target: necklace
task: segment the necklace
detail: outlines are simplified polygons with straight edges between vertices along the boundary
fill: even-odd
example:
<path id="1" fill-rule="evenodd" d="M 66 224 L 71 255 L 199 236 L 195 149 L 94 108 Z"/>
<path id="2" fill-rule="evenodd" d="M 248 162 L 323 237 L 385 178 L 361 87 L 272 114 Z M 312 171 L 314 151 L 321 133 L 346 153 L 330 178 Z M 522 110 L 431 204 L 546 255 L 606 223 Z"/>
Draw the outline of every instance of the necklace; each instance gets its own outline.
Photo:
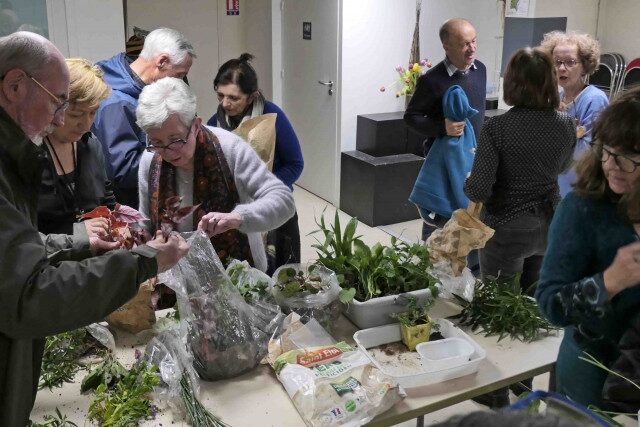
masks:
<path id="1" fill-rule="evenodd" d="M 57 176 L 63 181 L 66 188 L 71 194 L 75 201 L 75 184 L 77 172 L 76 153 L 75 147 L 75 143 L 72 143 L 73 177 L 72 175 L 70 178 L 71 172 L 67 173 L 65 170 L 56 150 L 48 137 L 45 138 L 48 147 L 53 155 L 56 162 L 63 174 Z"/>

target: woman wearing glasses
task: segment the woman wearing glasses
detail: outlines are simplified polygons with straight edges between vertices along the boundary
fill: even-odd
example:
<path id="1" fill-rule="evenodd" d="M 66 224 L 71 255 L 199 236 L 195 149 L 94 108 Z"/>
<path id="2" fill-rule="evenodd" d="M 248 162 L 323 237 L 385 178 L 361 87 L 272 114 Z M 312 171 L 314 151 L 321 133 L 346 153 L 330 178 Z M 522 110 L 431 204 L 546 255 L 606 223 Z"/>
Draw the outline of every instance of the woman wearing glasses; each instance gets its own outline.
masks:
<path id="1" fill-rule="evenodd" d="M 548 247 L 541 270 L 536 296 L 541 310 L 552 323 L 564 327 L 564 335 L 556 366 L 557 389 L 582 404 L 593 404 L 606 409 L 601 394 L 607 372 L 579 359 L 587 352 L 609 367 L 619 355 L 618 343 L 622 334 L 629 327 L 632 316 L 640 310 L 640 160 L 640 90 L 636 89 L 624 94 L 601 112 L 594 123 L 592 149 L 585 152 L 576 166 L 577 178 L 573 192 L 569 193 L 559 205 L 550 227 Z"/>
<path id="2" fill-rule="evenodd" d="M 89 132 L 94 120 L 95 114 L 101 101 L 107 98 L 110 92 L 109 86 L 104 82 L 101 69 L 84 59 L 75 58 L 66 60 L 70 75 L 69 100 L 64 102 L 59 101 L 59 108 L 64 110 L 64 126 L 54 128 L 51 134 L 45 137 L 43 146 L 46 150 L 48 163 L 43 172 L 38 203 L 38 230 L 46 234 L 72 234 L 74 225 L 77 221 L 77 215 L 103 204 L 113 206 L 115 202 L 106 177 L 103 154 L 100 143 Z M 106 219 L 93 219 L 84 222 L 89 232 L 100 232 L 106 228 Z"/>
<path id="3" fill-rule="evenodd" d="M 270 113 L 276 113 L 275 133 L 276 137 L 272 173 L 292 190 L 294 184 L 302 173 L 304 164 L 301 148 L 296 134 L 285 113 L 276 105 L 269 101 L 265 100 L 258 88 L 258 77 L 250 62 L 253 58 L 251 54 L 245 53 L 238 58 L 227 61 L 219 69 L 213 83 L 219 102 L 218 110 L 206 123 L 211 126 L 216 126 L 231 131 L 235 130 L 241 123 L 250 118 Z M 270 261 L 270 273 L 282 264 L 300 262 L 300 239 L 297 213 L 292 218 L 280 227 L 271 233 L 268 240 L 274 245 L 275 255 Z"/>
<path id="4" fill-rule="evenodd" d="M 567 34 L 558 30 L 545 34 L 541 46 L 552 55 L 556 68 L 561 100 L 559 110 L 567 112 L 574 120 L 576 124 L 577 143 L 574 152 L 574 160 L 578 159 L 583 152 L 588 149 L 591 138 L 592 122 L 600 111 L 608 105 L 608 99 L 606 94 L 595 86 L 586 84 L 587 76 L 593 74 L 599 66 L 600 48 L 598 41 L 587 34 L 571 33 Z M 565 196 L 571 189 L 571 185 L 575 182 L 575 170 L 572 168 L 560 175 L 558 179 L 561 197 Z"/>
<path id="5" fill-rule="evenodd" d="M 279 227 L 295 213 L 294 201 L 290 190 L 270 172 L 251 147 L 238 137 L 223 129 L 204 127 L 201 118 L 196 116 L 196 96 L 182 80 L 167 77 L 145 86 L 140 95 L 136 112 L 138 124 L 148 135 L 148 147 L 140 162 L 139 179 L 140 212 L 149 218 L 148 230 L 153 233 L 160 227 L 160 218 L 165 209 L 165 201 L 172 196 L 181 196 L 183 206 L 201 204 L 192 216 L 178 225 L 178 231 L 204 230 L 212 239 L 212 243 L 223 263 L 229 257 L 246 261 L 265 272 L 267 268 L 266 255 L 261 233 Z"/>

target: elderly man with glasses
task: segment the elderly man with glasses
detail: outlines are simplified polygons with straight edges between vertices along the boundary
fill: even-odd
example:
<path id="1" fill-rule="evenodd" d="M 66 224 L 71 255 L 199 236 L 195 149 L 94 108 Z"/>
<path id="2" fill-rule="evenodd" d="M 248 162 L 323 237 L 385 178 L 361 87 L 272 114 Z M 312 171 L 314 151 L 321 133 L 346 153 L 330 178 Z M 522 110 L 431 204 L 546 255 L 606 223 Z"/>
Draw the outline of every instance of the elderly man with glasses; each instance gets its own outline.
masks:
<path id="1" fill-rule="evenodd" d="M 92 131 L 102 144 L 105 157 L 108 177 L 114 185 L 114 192 L 117 202 L 137 208 L 138 204 L 138 169 L 140 160 L 145 147 L 145 134 L 135 122 L 135 112 L 140 94 L 145 86 L 163 77 L 185 78 L 196 56 L 192 46 L 180 32 L 167 28 L 159 28 L 149 33 L 145 40 L 143 48 L 138 57 L 134 58 L 123 52 L 98 63 L 105 73 L 105 79 L 112 88 L 111 96 L 102 103 L 96 115 Z"/>
<path id="2" fill-rule="evenodd" d="M 37 207 L 37 194 L 44 165 L 44 152 L 40 146 L 43 137 L 55 127 L 63 124 L 69 85 L 69 73 L 61 53 L 46 39 L 33 33 L 19 32 L 0 38 L 0 301 L 0 426 L 23 426 L 27 424 L 38 386 L 45 336 L 75 329 L 102 319 L 136 294 L 139 283 L 174 265 L 187 251 L 186 241 L 176 235 L 166 240 L 160 236 L 132 251 L 116 250 L 119 244 L 104 241 L 95 235 L 87 236 L 84 226 L 78 227 L 75 235 L 40 235 L 36 229 Z M 103 255 L 92 257 L 96 252 L 113 250 Z"/>

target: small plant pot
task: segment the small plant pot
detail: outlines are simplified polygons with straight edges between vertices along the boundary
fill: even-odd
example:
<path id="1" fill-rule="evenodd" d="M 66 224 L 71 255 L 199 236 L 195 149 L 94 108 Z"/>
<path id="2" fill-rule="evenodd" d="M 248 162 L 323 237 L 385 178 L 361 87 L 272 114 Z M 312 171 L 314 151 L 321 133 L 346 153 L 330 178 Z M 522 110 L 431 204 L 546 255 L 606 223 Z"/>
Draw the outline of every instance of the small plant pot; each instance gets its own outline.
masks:
<path id="1" fill-rule="evenodd" d="M 410 351 L 415 351 L 416 346 L 420 343 L 429 341 L 429 339 L 433 323 L 429 317 L 427 323 L 411 326 L 407 326 L 403 324 L 400 324 L 401 332 L 401 338 L 403 343 L 408 347 Z"/>

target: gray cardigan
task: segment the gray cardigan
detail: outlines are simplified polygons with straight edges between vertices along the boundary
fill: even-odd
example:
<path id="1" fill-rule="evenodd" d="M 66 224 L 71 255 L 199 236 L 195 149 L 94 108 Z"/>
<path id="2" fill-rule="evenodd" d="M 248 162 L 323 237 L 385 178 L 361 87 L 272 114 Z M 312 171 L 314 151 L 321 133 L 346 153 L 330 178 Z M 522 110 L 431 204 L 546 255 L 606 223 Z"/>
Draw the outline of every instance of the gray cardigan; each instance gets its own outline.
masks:
<path id="1" fill-rule="evenodd" d="M 295 209 L 292 191 L 270 172 L 264 163 L 250 146 L 238 136 L 220 128 L 207 126 L 218 138 L 232 174 L 240 197 L 240 203 L 232 210 L 241 216 L 243 221 L 239 230 L 248 236 L 255 267 L 266 272 L 267 264 L 265 248 L 261 233 L 277 228 L 293 216 Z M 150 217 L 149 206 L 149 171 L 153 153 L 145 152 L 139 165 L 139 192 L 140 202 L 139 211 L 148 218 Z M 190 172 L 184 173 L 177 168 L 177 190 L 182 199 L 182 205 L 191 205 L 193 201 L 193 177 Z M 179 231 L 192 231 L 193 221 L 187 219 L 180 224 Z M 152 233 L 150 220 L 145 225 L 149 232 Z"/>

